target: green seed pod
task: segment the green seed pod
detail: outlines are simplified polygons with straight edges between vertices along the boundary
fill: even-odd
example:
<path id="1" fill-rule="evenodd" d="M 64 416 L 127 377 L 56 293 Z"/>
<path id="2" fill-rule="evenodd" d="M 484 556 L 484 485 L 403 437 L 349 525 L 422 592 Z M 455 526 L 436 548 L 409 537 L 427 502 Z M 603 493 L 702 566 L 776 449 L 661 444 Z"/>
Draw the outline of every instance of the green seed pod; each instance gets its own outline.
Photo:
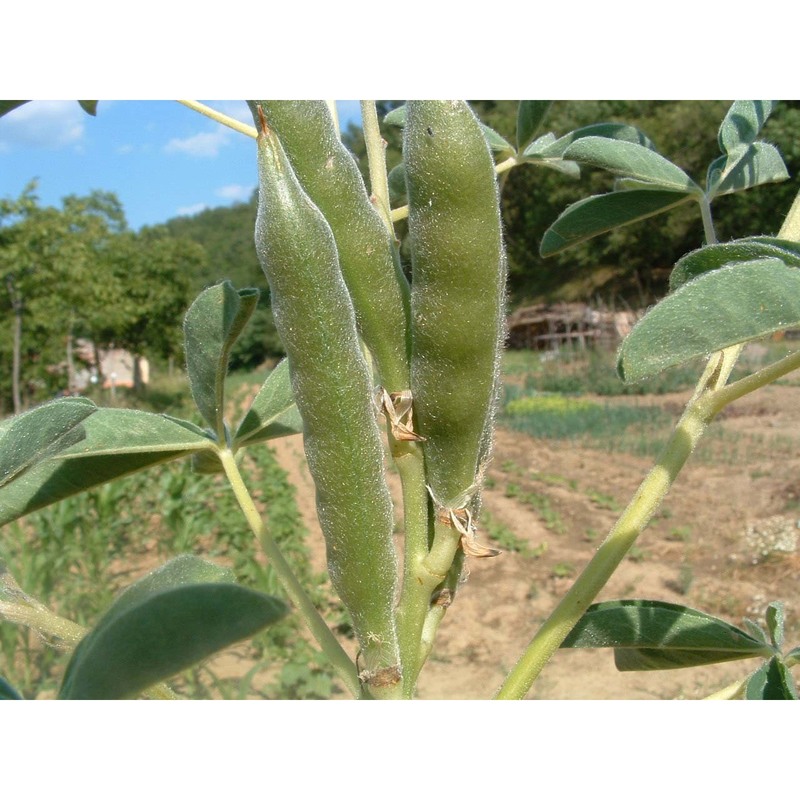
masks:
<path id="1" fill-rule="evenodd" d="M 437 500 L 450 509 L 468 505 L 487 455 L 498 384 L 499 362 L 504 327 L 505 261 L 494 162 L 477 118 L 464 101 L 413 101 L 408 103 L 404 143 L 404 158 L 409 201 L 409 231 L 412 259 L 412 366 L 411 379 L 418 433 L 427 438 L 424 447 L 428 482 Z"/>
<path id="2" fill-rule="evenodd" d="M 394 611 L 396 578 L 392 504 L 385 480 L 382 447 L 373 400 L 371 377 L 359 343 L 353 309 L 339 266 L 333 234 L 323 215 L 302 190 L 277 136 L 261 119 L 258 138 L 259 202 L 256 229 L 256 249 L 270 286 L 275 323 L 287 352 L 294 396 L 304 424 L 304 447 L 316 489 L 317 512 L 326 542 L 331 581 L 351 615 L 362 650 L 365 681 L 375 688 L 400 681 Z"/>
<path id="3" fill-rule="evenodd" d="M 327 104 L 323 101 L 259 101 L 250 107 L 256 117 L 261 110 L 269 127 L 275 131 L 303 188 L 328 221 L 335 239 L 342 273 L 353 302 L 359 332 L 373 356 L 382 385 L 390 392 L 408 390 L 410 341 L 409 318 L 409 287 L 401 268 L 391 235 L 370 200 L 361 175 L 354 159 L 339 139 Z"/>

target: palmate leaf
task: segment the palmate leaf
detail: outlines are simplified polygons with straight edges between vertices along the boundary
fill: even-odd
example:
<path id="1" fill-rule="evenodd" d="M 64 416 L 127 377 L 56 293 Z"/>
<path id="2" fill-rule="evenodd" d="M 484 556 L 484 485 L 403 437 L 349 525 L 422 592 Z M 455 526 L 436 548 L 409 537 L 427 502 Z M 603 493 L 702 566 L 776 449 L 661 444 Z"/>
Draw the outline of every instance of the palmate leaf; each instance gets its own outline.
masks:
<path id="1" fill-rule="evenodd" d="M 0 525 L 65 498 L 131 473 L 205 449 L 215 449 L 215 444 L 201 431 L 190 423 L 151 413 L 124 409 L 98 408 L 81 423 L 86 437 L 49 459 L 37 463 L 13 481 L 0 488 Z"/>
<path id="2" fill-rule="evenodd" d="M 748 680 L 745 692 L 745 700 L 798 700 L 798 695 L 794 681 L 789 671 L 779 658 L 773 657 L 764 663 Z"/>
<path id="3" fill-rule="evenodd" d="M 0 488 L 17 478 L 36 463 L 53 455 L 82 439 L 86 435 L 80 423 L 98 410 L 95 404 L 85 398 L 63 398 L 43 405 L 5 421 L 0 431 Z"/>
<path id="4" fill-rule="evenodd" d="M 771 237 L 759 236 L 745 238 L 724 243 L 708 245 L 685 255 L 676 264 L 670 276 L 670 289 L 674 291 L 688 281 L 702 274 L 736 262 L 750 261 L 760 258 L 777 258 L 789 266 L 800 267 L 800 243 Z"/>
<path id="5" fill-rule="evenodd" d="M 292 393 L 288 360 L 284 358 L 269 375 L 240 424 L 234 439 L 235 448 L 271 439 L 303 432 L 303 424 Z"/>
<path id="6" fill-rule="evenodd" d="M 172 561 L 125 591 L 75 649 L 66 671 L 59 695 L 59 699 L 118 699 L 135 697 L 150 686 L 167 678 L 220 650 L 255 633 L 284 616 L 289 609 L 281 600 L 232 583 L 230 571 L 192 556 L 183 556 Z"/>
<path id="7" fill-rule="evenodd" d="M 227 373 L 230 350 L 255 310 L 260 292 L 256 289 L 236 290 L 230 281 L 225 281 L 203 291 L 191 305 L 185 317 L 184 330 L 187 370 L 193 398 L 204 419 L 211 425 L 213 431 L 220 436 L 223 429 L 224 395 L 224 384 Z"/>
<path id="8" fill-rule="evenodd" d="M 539 253 L 544 257 L 556 254 L 572 246 L 613 229 L 639 221 L 667 211 L 693 199 L 694 195 L 684 192 L 643 189 L 615 192 L 589 197 L 568 206 L 544 234 Z"/>
<path id="9" fill-rule="evenodd" d="M 565 640 L 561 647 L 615 648 L 615 665 L 620 671 L 670 669 L 702 665 L 761 656 L 771 656 L 774 650 L 742 630 L 718 618 L 684 606 L 660 601 L 636 600 L 621 600 L 599 603 L 591 606 Z"/>
<path id="10" fill-rule="evenodd" d="M 760 338 L 777 331 L 800 326 L 800 271 L 773 257 L 729 265 L 704 274 L 686 283 L 651 309 L 635 326 L 620 348 L 617 361 L 618 373 L 625 382 L 633 382 L 652 376 L 668 368 L 737 344 Z"/>

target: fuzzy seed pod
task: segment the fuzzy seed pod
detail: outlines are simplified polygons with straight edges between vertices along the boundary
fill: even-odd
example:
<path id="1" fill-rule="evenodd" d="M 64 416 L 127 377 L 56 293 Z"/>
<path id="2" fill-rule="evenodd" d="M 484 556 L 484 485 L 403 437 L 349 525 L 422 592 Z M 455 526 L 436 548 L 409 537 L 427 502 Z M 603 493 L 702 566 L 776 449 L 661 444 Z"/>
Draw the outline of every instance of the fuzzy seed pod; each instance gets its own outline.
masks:
<path id="1" fill-rule="evenodd" d="M 409 228 L 412 259 L 412 366 L 411 381 L 418 432 L 426 438 L 424 445 L 427 477 L 437 501 L 449 508 L 467 507 L 479 489 L 482 467 L 488 455 L 497 389 L 504 323 L 506 269 L 494 162 L 476 116 L 464 101 L 412 101 L 408 103 L 404 143 L 404 157 L 409 203 Z"/>
<path id="2" fill-rule="evenodd" d="M 258 135 L 259 203 L 256 230 L 256 249 L 270 286 L 275 324 L 286 348 L 294 396 L 304 424 L 304 447 L 316 489 L 317 513 L 325 536 L 331 581 L 350 614 L 361 646 L 364 679 L 372 687 L 400 681 L 394 611 L 396 588 L 396 557 L 392 538 L 393 520 L 391 500 L 385 480 L 382 445 L 376 419 L 370 373 L 360 347 L 352 303 L 340 271 L 334 238 L 326 219 L 303 190 L 277 136 L 261 116 Z"/>

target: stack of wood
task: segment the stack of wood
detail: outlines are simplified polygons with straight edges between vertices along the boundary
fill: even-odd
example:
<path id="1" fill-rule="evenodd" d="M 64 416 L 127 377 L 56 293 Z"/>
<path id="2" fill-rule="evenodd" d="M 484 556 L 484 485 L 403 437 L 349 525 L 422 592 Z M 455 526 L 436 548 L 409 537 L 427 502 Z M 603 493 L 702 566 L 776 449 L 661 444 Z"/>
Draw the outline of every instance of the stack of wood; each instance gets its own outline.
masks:
<path id="1" fill-rule="evenodd" d="M 634 311 L 616 311 L 593 308 L 583 303 L 560 303 L 556 304 L 541 304 L 519 308 L 508 317 L 507 324 L 508 331 L 507 346 L 513 349 L 556 350 L 565 345 L 574 346 L 583 349 L 601 344 L 614 348 L 625 337 L 639 316 Z"/>

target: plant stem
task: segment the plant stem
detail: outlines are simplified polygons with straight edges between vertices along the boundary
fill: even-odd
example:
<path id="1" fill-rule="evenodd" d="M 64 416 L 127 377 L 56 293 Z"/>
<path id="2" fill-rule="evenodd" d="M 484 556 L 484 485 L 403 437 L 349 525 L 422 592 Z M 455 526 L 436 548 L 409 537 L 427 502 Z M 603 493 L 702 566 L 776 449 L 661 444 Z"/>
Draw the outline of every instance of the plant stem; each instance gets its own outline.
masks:
<path id="1" fill-rule="evenodd" d="M 246 135 L 253 139 L 257 139 L 257 131 L 254 127 L 241 122 L 196 101 L 190 100 L 178 100 L 179 103 L 230 128 Z"/>
<path id="2" fill-rule="evenodd" d="M 524 654 L 512 670 L 497 695 L 495 699 L 523 699 L 544 666 L 606 584 L 640 534 L 667 493 L 677 475 L 701 437 L 710 418 L 704 416 L 699 409 L 699 403 L 690 403 L 678 423 L 659 460 L 645 478 L 630 503 L 592 559 L 534 637 Z"/>
<path id="3" fill-rule="evenodd" d="M 420 578 L 421 565 L 428 553 L 428 495 L 426 487 L 423 456 L 419 444 L 394 440 L 391 436 L 393 458 L 401 478 L 404 512 L 404 574 L 400 600 L 397 613 L 398 625 L 398 637 L 403 675 L 403 686 L 404 696 L 409 697 L 413 694 L 415 682 L 421 666 L 419 659 L 422 624 L 429 607 L 431 592 Z"/>
<path id="4" fill-rule="evenodd" d="M 366 145 L 371 187 L 371 198 L 390 233 L 394 238 L 394 229 L 392 224 L 385 153 L 386 144 L 382 137 L 380 131 L 375 102 L 365 100 L 361 102 L 362 126 Z"/>
<path id="5" fill-rule="evenodd" d="M 710 202 L 707 195 L 703 194 L 700 203 L 701 216 L 703 221 L 705 241 L 705 245 L 717 244 L 717 239 L 712 218 Z"/>
<path id="6" fill-rule="evenodd" d="M 744 345 L 739 344 L 722 350 L 711 357 L 693 395 L 657 463 L 643 481 L 631 502 L 583 572 L 537 633 L 497 694 L 496 699 L 522 699 L 546 663 L 609 579 L 655 511 L 702 435 L 707 425 L 727 404 L 775 380 L 800 366 L 800 352 L 794 353 L 767 367 L 730 385 L 725 385 Z M 800 194 L 799 192 L 779 232 L 779 237 L 797 241 L 800 236 Z M 705 198 L 701 205 L 707 244 L 717 242 L 708 202 Z"/>
<path id="7" fill-rule="evenodd" d="M 718 691 L 706 696 L 703 700 L 729 700 L 742 699 L 748 679 L 748 678 L 735 682 Z"/>
<path id="8" fill-rule="evenodd" d="M 250 527 L 270 561 L 283 588 L 345 684 L 355 697 L 362 697 L 362 690 L 356 667 L 315 607 L 277 546 L 255 505 L 239 470 L 233 453 L 227 449 L 220 449 L 218 453 L 229 482 L 245 517 Z"/>

